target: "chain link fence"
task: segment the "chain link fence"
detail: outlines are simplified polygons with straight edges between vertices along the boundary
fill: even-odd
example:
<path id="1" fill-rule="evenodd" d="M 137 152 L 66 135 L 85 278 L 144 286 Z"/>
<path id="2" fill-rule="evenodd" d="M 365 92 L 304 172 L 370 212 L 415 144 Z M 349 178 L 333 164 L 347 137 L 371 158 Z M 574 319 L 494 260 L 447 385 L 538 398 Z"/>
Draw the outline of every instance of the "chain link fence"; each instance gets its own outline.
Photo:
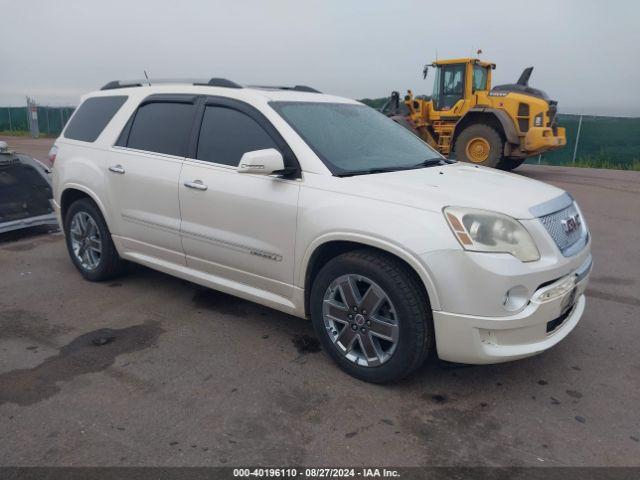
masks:
<path id="1" fill-rule="evenodd" d="M 37 106 L 37 125 L 40 134 L 48 136 L 58 136 L 75 110 L 75 107 L 59 107 Z M 29 111 L 27 107 L 0 107 L 0 132 L 11 134 L 26 134 L 30 132 L 29 115 Z"/>
<path id="2" fill-rule="evenodd" d="M 590 115 L 574 115 L 560 114 L 558 118 L 558 125 L 566 128 L 567 144 L 564 148 L 546 153 L 528 159 L 526 163 L 533 164 L 562 165 L 570 165 L 598 168 L 607 168 L 640 170 L 640 118 L 594 116 Z"/>
<path id="3" fill-rule="evenodd" d="M 598 168 L 631 169 L 640 171 L 640 118 L 614 117 L 560 114 L 558 118 L 558 124 L 566 128 L 567 144 L 564 148 L 529 158 L 526 163 L 533 164 L 562 165 L 571 165 Z M 37 129 L 42 136 L 58 136 L 74 111 L 74 107 L 57 107 L 37 106 Z M 30 113 L 28 107 L 0 107 L 0 131 L 9 134 L 28 134 L 30 130 Z"/>
<path id="4" fill-rule="evenodd" d="M 527 159 L 526 163 L 531 164 L 561 165 L 597 168 L 625 169 L 640 170 L 640 117 L 626 117 L 562 114 L 558 114 L 558 124 L 566 129 L 567 145 L 559 150 L 552 151 Z M 388 97 L 365 99 L 359 100 L 375 109 L 381 109 L 389 99 Z"/>

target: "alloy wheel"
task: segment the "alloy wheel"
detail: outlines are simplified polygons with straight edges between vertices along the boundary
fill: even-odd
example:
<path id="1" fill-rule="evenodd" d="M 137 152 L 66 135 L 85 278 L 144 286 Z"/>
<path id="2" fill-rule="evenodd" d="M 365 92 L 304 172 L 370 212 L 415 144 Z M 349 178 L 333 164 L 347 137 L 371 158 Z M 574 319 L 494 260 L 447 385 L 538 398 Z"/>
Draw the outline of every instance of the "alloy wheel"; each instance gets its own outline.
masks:
<path id="1" fill-rule="evenodd" d="M 89 213 L 82 211 L 78 211 L 72 218 L 70 226 L 70 237 L 72 250 L 76 259 L 84 269 L 91 271 L 96 269 L 99 265 L 102 253 L 102 243 L 99 229 L 95 221 Z"/>
<path id="2" fill-rule="evenodd" d="M 347 274 L 337 278 L 330 284 L 325 293 L 323 303 L 323 315 L 324 325 L 330 338 L 339 352 L 356 365 L 372 367 L 380 365 L 388 361 L 395 352 L 399 336 L 399 324 L 395 308 L 389 297 L 380 286 L 370 279 L 361 275 Z"/>

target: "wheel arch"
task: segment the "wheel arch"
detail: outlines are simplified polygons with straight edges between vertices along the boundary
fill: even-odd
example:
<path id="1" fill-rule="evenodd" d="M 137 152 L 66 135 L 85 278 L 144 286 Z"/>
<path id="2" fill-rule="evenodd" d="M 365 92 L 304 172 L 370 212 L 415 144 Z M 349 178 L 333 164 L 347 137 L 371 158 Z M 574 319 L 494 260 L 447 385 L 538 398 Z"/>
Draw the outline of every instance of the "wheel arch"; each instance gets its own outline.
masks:
<path id="1" fill-rule="evenodd" d="M 110 231 L 111 231 L 111 227 L 104 206 L 96 194 L 82 185 L 74 184 L 67 184 L 62 190 L 60 198 L 60 219 L 62 223 L 61 227 L 63 227 L 67 211 L 71 204 L 82 198 L 88 198 L 94 202 L 100 211 Z"/>
<path id="2" fill-rule="evenodd" d="M 464 129 L 470 125 L 478 123 L 484 123 L 496 129 L 504 138 L 508 143 L 519 145 L 519 138 L 514 123 L 507 113 L 501 110 L 490 108 L 481 107 L 470 109 L 456 124 L 452 140 L 454 146 L 458 136 Z"/>
<path id="3" fill-rule="evenodd" d="M 429 273 L 417 259 L 407 251 L 392 243 L 379 239 L 372 238 L 356 234 L 346 234 L 338 235 L 334 234 L 322 237 L 309 246 L 302 260 L 298 281 L 298 285 L 303 286 L 304 290 L 304 306 L 305 314 L 309 315 L 309 299 L 313 280 L 323 265 L 328 261 L 345 252 L 365 248 L 375 250 L 392 257 L 406 267 L 408 272 L 416 276 L 426 295 L 432 309 L 436 310 L 440 308 L 434 283 Z"/>

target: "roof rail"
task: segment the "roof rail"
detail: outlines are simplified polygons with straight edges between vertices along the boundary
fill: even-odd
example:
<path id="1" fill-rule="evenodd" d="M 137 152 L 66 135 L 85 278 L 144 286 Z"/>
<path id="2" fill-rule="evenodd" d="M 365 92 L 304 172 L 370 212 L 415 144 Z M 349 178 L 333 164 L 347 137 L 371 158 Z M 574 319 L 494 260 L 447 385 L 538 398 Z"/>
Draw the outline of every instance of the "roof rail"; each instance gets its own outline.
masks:
<path id="1" fill-rule="evenodd" d="M 115 81 L 111 81 L 104 85 L 100 90 L 108 90 L 121 88 L 136 87 L 141 87 L 142 85 L 143 84 L 137 81 L 124 82 L 116 80 Z"/>
<path id="2" fill-rule="evenodd" d="M 107 90 L 123 88 L 138 87 L 149 84 L 153 85 L 160 84 L 190 84 L 200 86 L 211 86 L 231 88 L 242 88 L 242 86 L 230 80 L 222 78 L 212 78 L 208 80 L 180 79 L 167 79 L 135 80 L 125 81 L 117 80 L 111 81 L 104 85 L 100 90 Z"/>
<path id="3" fill-rule="evenodd" d="M 253 85 L 252 88 L 268 89 L 285 90 L 305 92 L 312 93 L 322 93 L 322 92 L 314 88 L 308 86 L 302 85 L 297 85 L 292 87 L 288 86 L 279 86 L 257 85 Z"/>
<path id="4" fill-rule="evenodd" d="M 297 85 L 290 89 L 292 90 L 305 92 L 314 93 L 322 93 L 322 92 L 312 87 L 304 85 Z"/>
<path id="5" fill-rule="evenodd" d="M 230 88 L 243 88 L 242 86 L 230 80 L 223 78 L 212 78 L 205 82 L 194 82 L 194 85 L 205 86 L 210 86 Z"/>
<path id="6" fill-rule="evenodd" d="M 198 86 L 208 86 L 230 88 L 239 89 L 244 87 L 228 79 L 215 77 L 208 80 L 185 80 L 167 79 L 135 80 L 125 81 L 117 80 L 111 81 L 104 85 L 100 90 L 109 90 L 122 88 L 141 87 L 148 84 L 161 84 L 174 83 L 190 84 Z M 285 86 L 251 85 L 252 88 L 295 91 L 313 93 L 323 93 L 316 89 L 305 85 Z"/>

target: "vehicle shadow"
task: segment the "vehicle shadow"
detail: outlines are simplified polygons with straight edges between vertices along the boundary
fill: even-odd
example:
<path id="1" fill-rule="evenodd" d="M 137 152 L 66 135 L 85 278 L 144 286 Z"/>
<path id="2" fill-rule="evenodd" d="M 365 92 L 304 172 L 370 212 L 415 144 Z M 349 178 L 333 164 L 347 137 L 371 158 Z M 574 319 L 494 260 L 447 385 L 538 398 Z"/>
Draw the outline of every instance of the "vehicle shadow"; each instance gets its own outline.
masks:
<path id="1" fill-rule="evenodd" d="M 441 403 L 450 399 L 469 397 L 477 399 L 480 403 L 506 400 L 516 392 L 530 392 L 531 397 L 536 397 L 536 391 L 548 383 L 560 370 L 577 374 L 581 367 L 566 363 L 569 359 L 563 354 L 564 344 L 537 356 L 512 362 L 488 365 L 471 365 L 457 364 L 439 360 L 434 352 L 424 365 L 407 378 L 387 385 L 371 385 L 365 389 L 371 388 L 404 392 L 413 397 L 419 394 L 430 402 Z M 316 337 L 311 322 L 219 291 L 207 288 L 137 264 L 130 264 L 124 277 L 108 285 L 118 287 L 128 285 L 149 288 L 156 287 L 180 293 L 180 297 L 185 298 L 185 310 L 193 313 L 211 313 L 216 322 L 232 321 L 234 325 L 243 324 L 244 335 L 257 336 L 291 349 L 310 368 L 316 368 L 319 357 L 306 355 L 322 351 L 320 343 Z M 335 371 L 327 374 L 332 378 L 344 377 L 339 382 L 353 382 L 364 387 L 362 382 L 350 378 L 335 365 Z M 211 316 L 184 315 L 179 321 L 204 321 L 209 322 L 214 321 Z"/>
<path id="2" fill-rule="evenodd" d="M 0 233 L 0 244 L 16 242 L 26 239 L 30 239 L 44 235 L 48 235 L 59 232 L 60 230 L 57 224 L 52 224 L 48 225 L 42 225 L 24 228 L 3 233 Z"/>
<path id="3" fill-rule="evenodd" d="M 183 297 L 190 297 L 190 303 L 184 307 L 195 312 L 205 312 L 213 314 L 234 317 L 234 322 L 242 321 L 259 326 L 261 332 L 265 329 L 265 325 L 271 329 L 285 330 L 289 333 L 304 335 L 304 339 L 297 339 L 306 344 L 302 347 L 314 350 L 316 342 L 310 321 L 213 289 L 202 286 L 152 269 L 139 264 L 128 263 L 124 276 L 108 286 L 124 286 L 128 283 L 144 285 L 164 285 L 164 287 L 174 291 L 180 290 Z M 292 339 L 295 345 L 296 339 Z"/>

